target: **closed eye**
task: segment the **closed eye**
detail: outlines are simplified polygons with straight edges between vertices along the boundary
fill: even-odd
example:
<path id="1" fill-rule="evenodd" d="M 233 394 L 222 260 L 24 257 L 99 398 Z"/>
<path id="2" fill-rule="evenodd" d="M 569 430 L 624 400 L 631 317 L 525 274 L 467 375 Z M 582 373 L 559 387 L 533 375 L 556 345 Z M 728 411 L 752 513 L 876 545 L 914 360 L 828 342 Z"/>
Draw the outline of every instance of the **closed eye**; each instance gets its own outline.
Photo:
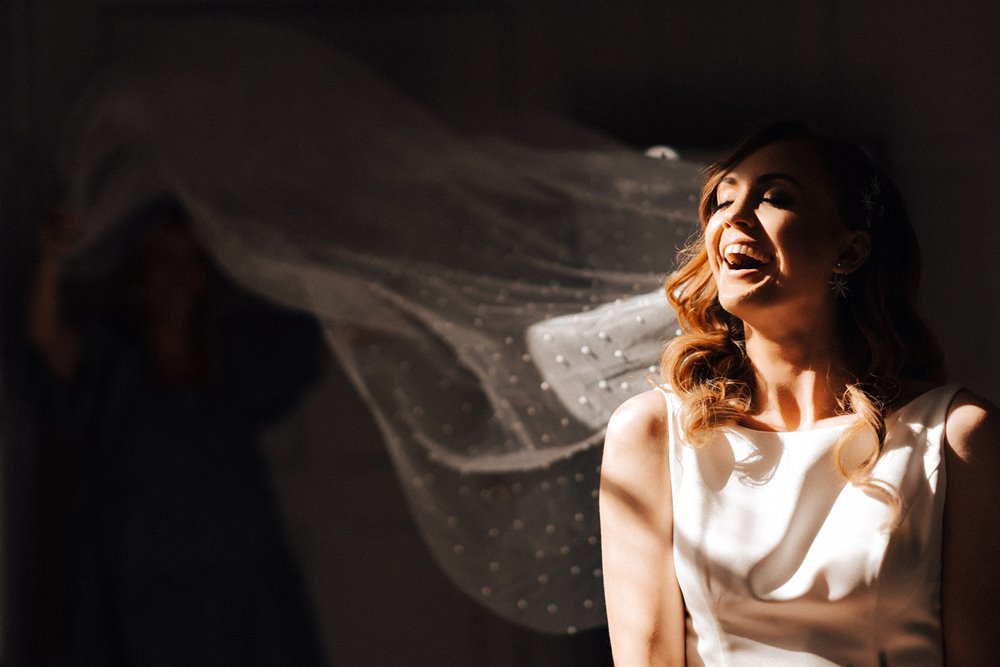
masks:
<path id="1" fill-rule="evenodd" d="M 775 207 L 784 209 L 791 205 L 791 200 L 781 197 L 762 197 L 760 201 Z M 734 203 L 730 200 L 726 200 L 717 203 L 715 207 L 716 210 L 724 209 Z"/>
<path id="2" fill-rule="evenodd" d="M 760 200 L 767 203 L 777 208 L 783 209 L 787 208 L 792 204 L 791 200 L 786 198 L 780 197 L 764 197 Z"/>

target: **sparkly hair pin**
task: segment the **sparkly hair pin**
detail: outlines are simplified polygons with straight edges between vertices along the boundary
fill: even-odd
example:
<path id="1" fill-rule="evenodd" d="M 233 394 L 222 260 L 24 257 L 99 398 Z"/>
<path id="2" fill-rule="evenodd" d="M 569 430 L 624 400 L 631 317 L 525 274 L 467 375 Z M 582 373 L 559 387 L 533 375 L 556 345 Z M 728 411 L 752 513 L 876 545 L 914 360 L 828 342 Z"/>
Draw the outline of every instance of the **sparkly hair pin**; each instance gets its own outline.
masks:
<path id="1" fill-rule="evenodd" d="M 865 213 L 865 229 L 871 229 L 875 218 L 881 219 L 884 215 L 884 205 L 881 201 L 881 185 L 877 175 L 873 175 L 869 184 L 863 189 L 861 201 L 863 205 Z"/>

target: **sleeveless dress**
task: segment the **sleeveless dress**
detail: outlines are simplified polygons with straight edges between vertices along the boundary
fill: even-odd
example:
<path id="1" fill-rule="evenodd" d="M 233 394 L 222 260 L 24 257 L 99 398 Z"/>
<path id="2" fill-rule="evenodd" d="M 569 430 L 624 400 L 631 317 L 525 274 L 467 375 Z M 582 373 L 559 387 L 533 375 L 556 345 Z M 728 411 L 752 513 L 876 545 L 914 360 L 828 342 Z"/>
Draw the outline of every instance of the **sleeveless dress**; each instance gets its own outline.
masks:
<path id="1" fill-rule="evenodd" d="M 874 470 L 874 478 L 897 489 L 903 505 L 896 522 L 888 504 L 843 480 L 834 464 L 833 446 L 848 424 L 795 432 L 766 432 L 738 426 L 722 428 L 710 442 L 699 448 L 687 446 L 678 423 L 678 397 L 661 387 L 668 405 L 670 462 L 674 516 L 673 540 L 676 572 L 686 607 L 686 653 L 688 666 L 821 665 L 939 665 L 943 663 L 940 611 L 942 524 L 945 484 L 943 449 L 945 416 L 959 386 L 947 385 L 927 391 L 888 417 L 885 448 Z M 844 456 L 858 455 L 867 446 L 859 435 L 845 443 Z"/>

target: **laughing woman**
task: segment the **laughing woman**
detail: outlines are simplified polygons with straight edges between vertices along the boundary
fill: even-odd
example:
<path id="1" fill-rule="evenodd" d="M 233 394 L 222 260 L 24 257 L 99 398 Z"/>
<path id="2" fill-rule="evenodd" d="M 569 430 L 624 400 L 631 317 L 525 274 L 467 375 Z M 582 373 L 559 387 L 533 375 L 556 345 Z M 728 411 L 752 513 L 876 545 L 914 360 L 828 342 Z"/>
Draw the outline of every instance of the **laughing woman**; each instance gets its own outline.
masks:
<path id="1" fill-rule="evenodd" d="M 618 665 L 982 665 L 1000 655 L 1000 575 L 1000 534 L 992 517 L 1000 502 L 1000 415 L 992 404 L 954 385 L 944 385 L 940 352 L 913 308 L 920 264 L 915 237 L 897 190 L 855 145 L 817 135 L 798 123 L 780 123 L 753 132 L 708 171 L 700 206 L 703 232 L 665 288 L 685 331 L 668 345 L 661 364 L 666 384 L 629 400 L 617 410 L 607 429 L 600 497 L 605 585 L 612 648 Z"/>

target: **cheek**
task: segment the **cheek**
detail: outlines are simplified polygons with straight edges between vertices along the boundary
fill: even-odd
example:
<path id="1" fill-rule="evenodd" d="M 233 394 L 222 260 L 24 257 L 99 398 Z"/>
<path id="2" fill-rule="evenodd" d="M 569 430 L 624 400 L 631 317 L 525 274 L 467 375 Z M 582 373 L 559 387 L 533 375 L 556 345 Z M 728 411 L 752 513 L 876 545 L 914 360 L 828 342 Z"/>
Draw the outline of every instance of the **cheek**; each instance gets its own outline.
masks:
<path id="1" fill-rule="evenodd" d="M 836 259 L 837 253 L 835 241 L 820 231 L 803 227 L 782 236 L 780 246 L 786 275 L 799 277 L 808 276 L 815 276 L 818 281 L 826 281 L 833 269 Z"/>
<path id="2" fill-rule="evenodd" d="M 780 245 L 787 254 L 794 256 L 813 256 L 819 254 L 824 246 L 822 241 L 819 236 L 804 229 L 798 229 L 793 232 L 785 234 L 780 241 Z"/>
<path id="3" fill-rule="evenodd" d="M 718 259 L 717 254 L 723 228 L 722 223 L 714 223 L 710 220 L 704 229 L 702 242 L 708 256 L 709 263 L 714 272 L 718 267 Z"/>

